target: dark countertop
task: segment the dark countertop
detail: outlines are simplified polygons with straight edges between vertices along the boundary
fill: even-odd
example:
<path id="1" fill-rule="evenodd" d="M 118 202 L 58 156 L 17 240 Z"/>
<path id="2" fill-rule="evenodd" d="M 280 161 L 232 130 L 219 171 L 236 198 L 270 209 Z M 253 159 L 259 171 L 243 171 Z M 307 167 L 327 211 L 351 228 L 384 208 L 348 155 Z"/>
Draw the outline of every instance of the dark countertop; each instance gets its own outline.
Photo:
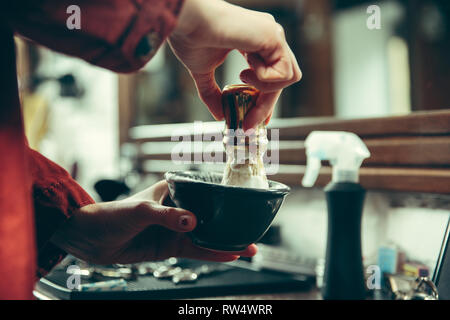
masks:
<path id="1" fill-rule="evenodd" d="M 66 271 L 66 264 L 60 264 L 45 277 L 36 284 L 35 294 L 40 295 L 38 299 L 54 298 L 75 300 L 80 299 L 186 299 L 194 298 L 203 299 L 246 300 L 316 300 L 321 299 L 320 292 L 315 286 L 314 278 L 303 276 L 297 276 L 266 270 L 257 271 L 242 266 L 230 265 L 223 271 L 213 276 L 204 276 L 194 283 L 187 283 L 175 284 L 171 281 L 166 279 L 158 279 L 151 276 L 140 276 L 135 279 L 127 280 L 127 287 L 124 291 L 120 290 L 92 290 L 86 291 L 70 290 L 66 287 L 69 275 Z M 180 266 L 193 269 L 206 263 L 187 259 L 179 262 Z M 91 283 L 90 279 L 81 277 L 81 283 Z M 217 263 L 207 263 L 213 265 Z"/>

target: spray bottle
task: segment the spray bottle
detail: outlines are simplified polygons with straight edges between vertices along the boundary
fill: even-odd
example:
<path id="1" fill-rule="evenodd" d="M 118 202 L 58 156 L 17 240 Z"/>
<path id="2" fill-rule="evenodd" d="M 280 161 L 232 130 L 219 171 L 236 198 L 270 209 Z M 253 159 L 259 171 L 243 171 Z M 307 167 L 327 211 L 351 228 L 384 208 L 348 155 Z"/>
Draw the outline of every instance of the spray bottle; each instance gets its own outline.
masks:
<path id="1" fill-rule="evenodd" d="M 357 300 L 364 299 L 366 294 L 365 289 L 361 244 L 361 223 L 363 206 L 365 195 L 365 190 L 359 183 L 359 169 L 364 159 L 371 156 L 366 146 L 358 136 L 349 132 L 336 132 L 314 131 L 307 138 L 305 142 L 307 158 L 307 167 L 302 183 L 304 187 L 312 187 L 317 179 L 321 166 L 321 160 L 328 160 L 332 167 L 332 181 L 324 188 L 328 210 L 328 230 L 325 269 L 322 291 L 323 298 L 334 300 Z"/>

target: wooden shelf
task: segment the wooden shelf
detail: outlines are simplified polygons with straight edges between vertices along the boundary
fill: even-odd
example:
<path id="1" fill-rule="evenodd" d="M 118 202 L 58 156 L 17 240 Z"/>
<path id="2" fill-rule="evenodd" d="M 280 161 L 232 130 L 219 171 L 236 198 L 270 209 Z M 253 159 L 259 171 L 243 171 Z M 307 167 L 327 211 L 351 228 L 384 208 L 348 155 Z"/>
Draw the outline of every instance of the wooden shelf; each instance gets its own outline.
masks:
<path id="1" fill-rule="evenodd" d="M 403 116 L 383 117 L 360 119 L 344 119 L 322 118 L 302 119 L 295 125 L 287 121 L 279 124 L 280 132 L 280 140 L 292 140 L 305 139 L 313 130 L 334 131 L 348 131 L 353 132 L 363 138 L 378 138 L 406 136 L 429 136 L 450 135 L 450 110 L 441 111 L 419 112 Z"/>
<path id="2" fill-rule="evenodd" d="M 381 117 L 361 119 L 337 119 L 333 117 L 296 118 L 278 119 L 273 119 L 268 128 L 271 129 L 279 129 L 279 136 L 280 140 L 304 140 L 312 131 L 316 130 L 351 131 L 363 138 L 409 137 L 426 136 L 446 136 L 450 135 L 450 111 L 446 111 L 419 112 L 408 115 L 388 117 Z M 191 123 L 177 123 L 170 124 L 142 126 L 131 128 L 129 134 L 131 141 L 139 143 L 155 141 L 170 141 L 174 132 L 183 132 L 183 136 L 189 137 L 192 141 L 194 137 L 194 125 Z M 202 122 L 202 130 L 196 133 L 207 134 L 222 133 L 224 126 L 223 122 L 211 121 L 213 122 Z"/>
<path id="3" fill-rule="evenodd" d="M 348 131 L 353 132 L 363 138 L 371 153 L 371 157 L 365 160 L 360 172 L 360 180 L 362 185 L 369 190 L 380 190 L 450 194 L 450 111 L 436 111 L 438 112 L 416 113 L 404 116 L 381 118 L 342 120 L 330 118 L 302 118 L 274 120 L 269 127 L 279 129 L 279 144 L 276 150 L 269 148 L 267 156 L 271 157 L 273 152 L 279 152 L 280 171 L 269 178 L 293 186 L 300 186 L 305 169 L 306 159 L 304 140 L 309 133 L 316 130 Z M 142 172 L 160 174 L 169 170 L 186 170 L 195 166 L 199 169 L 223 171 L 223 163 L 194 165 L 190 164 L 176 165 L 171 161 L 171 151 L 180 141 L 171 141 L 171 135 L 176 131 L 192 142 L 195 134 L 219 134 L 223 129 L 223 123 L 217 122 L 203 123 L 201 132 L 195 132 L 193 124 L 178 124 L 138 127 L 131 130 L 131 138 L 139 147 L 138 158 Z M 222 162 L 225 158 L 221 141 L 211 142 L 205 141 L 202 149 L 214 152 Z M 323 167 L 316 185 L 322 187 L 331 181 L 331 168 Z M 190 147 L 188 160 L 202 159 L 203 153 Z"/>
<path id="4" fill-rule="evenodd" d="M 446 169 L 428 169 L 406 168 L 361 168 L 360 173 L 360 182 L 362 186 L 368 190 L 433 193 L 442 194 L 450 194 L 450 170 Z M 305 172 L 306 167 L 301 165 L 281 165 L 278 174 L 267 176 L 271 180 L 278 181 L 292 187 L 302 187 L 301 182 Z M 145 174 L 154 174 L 162 178 L 165 172 L 171 170 L 185 170 L 192 169 L 193 165 L 186 164 L 182 165 L 174 165 L 170 160 L 160 160 L 155 162 L 144 171 Z M 331 180 L 331 167 L 323 167 L 315 184 L 315 187 L 325 187 Z M 219 172 L 223 171 L 223 165 L 217 164 L 201 164 L 201 168 L 210 171 L 215 171 Z"/>
<path id="5" fill-rule="evenodd" d="M 361 168 L 360 173 L 360 183 L 368 190 L 400 191 L 407 192 L 413 192 L 436 193 L 446 194 L 450 193 L 450 170 L 446 169 L 428 169 L 406 168 Z M 304 166 L 294 166 L 297 168 L 290 168 L 289 171 L 297 170 L 297 173 L 279 171 L 280 173 L 269 178 L 281 182 L 291 186 L 300 186 L 306 167 Z M 321 170 L 315 186 L 318 187 L 325 187 L 331 180 L 331 167 L 326 167 Z"/>
<path id="6" fill-rule="evenodd" d="M 365 142 L 371 153 L 371 157 L 363 162 L 363 166 L 368 167 L 417 167 L 450 168 L 450 137 L 422 137 L 416 138 L 406 137 L 404 138 L 366 139 Z M 277 148 L 269 148 L 266 157 L 274 156 L 274 152 L 278 152 L 279 162 L 283 164 L 306 164 L 306 152 L 303 141 L 280 141 Z M 140 158 L 144 160 L 171 160 L 172 150 L 181 142 L 148 142 L 142 144 Z M 193 143 L 185 142 L 185 146 L 184 150 L 193 150 L 186 155 L 191 159 L 197 159 L 211 154 L 219 159 L 225 160 L 224 150 L 222 142 L 204 142 L 202 145 L 204 152 L 194 152 Z"/>

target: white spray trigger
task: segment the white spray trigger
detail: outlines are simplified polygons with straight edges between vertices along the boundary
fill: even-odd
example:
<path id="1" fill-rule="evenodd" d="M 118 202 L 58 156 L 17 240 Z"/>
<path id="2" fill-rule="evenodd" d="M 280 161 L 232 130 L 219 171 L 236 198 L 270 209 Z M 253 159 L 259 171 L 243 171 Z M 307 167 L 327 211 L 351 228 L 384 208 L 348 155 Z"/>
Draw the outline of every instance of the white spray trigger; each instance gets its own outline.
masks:
<path id="1" fill-rule="evenodd" d="M 313 131 L 305 141 L 307 160 L 307 164 L 305 174 L 302 181 L 302 185 L 306 187 L 312 187 L 317 179 L 321 166 L 321 160 L 328 160 L 333 168 L 332 178 L 333 182 L 353 182 L 357 183 L 359 180 L 359 169 L 364 159 L 370 157 L 370 153 L 363 141 L 355 134 L 350 132 L 336 131 Z"/>
<path id="2" fill-rule="evenodd" d="M 319 158 L 310 156 L 312 157 L 307 157 L 307 164 L 305 174 L 302 181 L 302 185 L 305 187 L 312 187 L 317 179 L 321 166 L 321 161 Z"/>

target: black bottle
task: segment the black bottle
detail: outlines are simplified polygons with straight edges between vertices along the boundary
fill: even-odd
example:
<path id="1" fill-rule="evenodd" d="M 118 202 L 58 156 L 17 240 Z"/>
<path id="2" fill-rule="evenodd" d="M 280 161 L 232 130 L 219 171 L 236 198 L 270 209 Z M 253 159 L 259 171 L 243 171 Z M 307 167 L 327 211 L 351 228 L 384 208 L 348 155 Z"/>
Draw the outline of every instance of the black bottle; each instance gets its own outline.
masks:
<path id="1" fill-rule="evenodd" d="M 361 242 L 361 225 L 363 206 L 365 195 L 365 190 L 360 184 L 351 182 L 332 182 L 325 189 L 326 198 L 328 210 L 328 230 L 324 280 L 322 291 L 323 298 L 327 300 L 360 300 L 365 299 L 366 295 L 362 257 Z"/>
<path id="2" fill-rule="evenodd" d="M 332 182 L 325 187 L 325 191 L 328 210 L 328 230 L 326 256 L 322 293 L 324 299 L 341 300 L 357 300 L 364 299 L 366 295 L 361 247 L 361 225 L 365 191 L 359 183 L 359 170 L 364 159 L 370 157 L 370 153 L 363 141 L 355 134 L 350 132 L 318 131 L 313 131 L 307 138 L 305 142 L 307 161 L 306 171 L 302 181 L 303 186 L 312 188 L 320 172 L 321 161 L 328 160 L 332 167 Z"/>

